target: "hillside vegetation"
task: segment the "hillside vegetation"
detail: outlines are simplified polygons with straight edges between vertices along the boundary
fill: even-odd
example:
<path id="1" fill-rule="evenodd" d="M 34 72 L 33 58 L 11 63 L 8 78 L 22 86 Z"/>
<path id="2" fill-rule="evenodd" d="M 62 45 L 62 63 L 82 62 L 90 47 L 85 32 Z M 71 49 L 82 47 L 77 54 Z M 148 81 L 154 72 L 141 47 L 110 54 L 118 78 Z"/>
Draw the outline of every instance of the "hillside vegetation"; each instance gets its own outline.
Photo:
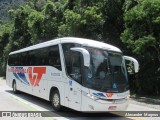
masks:
<path id="1" fill-rule="evenodd" d="M 9 17 L 8 10 L 13 9 L 15 9 L 19 7 L 19 6 L 24 4 L 27 0 L 0 0 L 0 20 L 3 21 L 8 21 Z"/>
<path id="2" fill-rule="evenodd" d="M 160 0 L 35 0 L 32 2 L 28 2 L 24 4 L 16 9 L 9 9 L 9 15 L 11 20 L 6 23 L 2 22 L 0 24 L 0 57 L 0 63 L 2 67 L 0 72 L 4 74 L 5 72 L 6 64 L 9 52 L 16 50 L 35 44 L 57 38 L 61 37 L 72 36 L 93 39 L 105 42 L 114 45 L 118 47 L 122 50 L 124 54 L 135 57 L 139 61 L 140 65 L 140 70 L 138 74 L 134 76 L 130 76 L 130 85 L 133 92 L 144 94 L 153 95 L 160 95 L 160 28 Z"/>

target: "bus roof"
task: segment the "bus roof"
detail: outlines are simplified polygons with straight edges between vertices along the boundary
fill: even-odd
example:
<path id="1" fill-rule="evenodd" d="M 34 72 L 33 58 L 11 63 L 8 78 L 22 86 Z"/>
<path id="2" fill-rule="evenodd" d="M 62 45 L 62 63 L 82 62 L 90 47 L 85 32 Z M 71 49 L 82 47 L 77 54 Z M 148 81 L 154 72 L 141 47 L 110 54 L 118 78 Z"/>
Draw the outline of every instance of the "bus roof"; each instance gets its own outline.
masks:
<path id="1" fill-rule="evenodd" d="M 60 38 L 56 39 L 41 43 L 31 46 L 15 51 L 11 52 L 10 55 L 13 54 L 19 53 L 32 50 L 46 47 L 54 45 L 61 43 L 76 43 L 80 44 L 84 46 L 88 46 L 98 48 L 104 49 L 117 52 L 121 52 L 122 51 L 118 48 L 109 44 L 108 44 L 101 42 L 93 40 L 81 38 L 71 37 L 63 37 L 65 38 Z"/>

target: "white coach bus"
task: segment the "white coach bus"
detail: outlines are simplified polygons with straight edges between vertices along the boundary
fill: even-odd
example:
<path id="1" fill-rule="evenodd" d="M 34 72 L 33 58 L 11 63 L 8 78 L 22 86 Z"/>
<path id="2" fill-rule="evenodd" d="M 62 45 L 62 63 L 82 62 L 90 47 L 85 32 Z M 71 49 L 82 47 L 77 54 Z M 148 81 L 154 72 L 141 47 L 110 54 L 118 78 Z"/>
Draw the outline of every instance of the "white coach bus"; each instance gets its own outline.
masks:
<path id="1" fill-rule="evenodd" d="M 60 110 L 63 106 L 79 111 L 87 112 L 98 111 L 117 111 L 126 110 L 128 105 L 129 89 L 129 85 L 127 75 L 127 70 L 125 64 L 125 60 L 128 60 L 132 62 L 134 67 L 134 73 L 138 72 L 139 65 L 136 59 L 127 56 L 123 56 L 122 51 L 118 48 L 108 44 L 92 40 L 70 37 L 66 37 L 49 41 L 35 45 L 16 51 L 10 53 L 7 66 L 6 75 L 7 85 L 13 88 L 14 93 L 21 91 L 42 98 L 46 100 L 51 101 L 52 105 L 55 110 Z"/>

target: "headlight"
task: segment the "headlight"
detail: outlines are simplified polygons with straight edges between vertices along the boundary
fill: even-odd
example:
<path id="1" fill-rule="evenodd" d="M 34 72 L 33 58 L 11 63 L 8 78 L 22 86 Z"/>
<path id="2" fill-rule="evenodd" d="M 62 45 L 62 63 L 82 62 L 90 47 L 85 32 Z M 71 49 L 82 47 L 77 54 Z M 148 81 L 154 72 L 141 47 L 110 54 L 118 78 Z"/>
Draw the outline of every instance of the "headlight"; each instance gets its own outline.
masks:
<path id="1" fill-rule="evenodd" d="M 128 100 L 130 97 L 130 95 L 128 95 L 127 98 Z"/>
<path id="2" fill-rule="evenodd" d="M 88 93 L 87 96 L 88 97 L 92 99 L 93 100 L 98 100 L 99 98 L 93 95 Z"/>

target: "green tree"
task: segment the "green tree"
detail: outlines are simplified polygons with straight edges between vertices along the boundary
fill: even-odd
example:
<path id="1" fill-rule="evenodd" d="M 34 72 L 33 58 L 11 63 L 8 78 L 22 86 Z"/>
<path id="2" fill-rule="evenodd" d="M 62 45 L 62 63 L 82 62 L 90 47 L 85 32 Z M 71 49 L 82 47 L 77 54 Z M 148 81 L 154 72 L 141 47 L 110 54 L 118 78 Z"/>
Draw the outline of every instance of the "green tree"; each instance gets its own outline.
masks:
<path id="1" fill-rule="evenodd" d="M 29 14 L 28 18 L 28 22 L 27 20 L 28 24 L 27 22 L 28 26 L 28 30 L 31 35 L 31 43 L 34 44 L 40 39 L 43 37 L 43 33 L 41 32 L 44 30 L 42 30 L 44 15 L 42 13 L 35 10 L 34 10 Z"/>
<path id="2" fill-rule="evenodd" d="M 64 11 L 64 15 L 60 26 L 59 27 L 59 36 L 69 36 L 82 37 L 94 39 L 100 40 L 102 38 L 101 36 L 103 24 L 104 23 L 103 19 L 102 14 L 97 6 L 85 6 L 84 8 L 78 7 L 83 3 L 79 3 L 77 0 L 78 3 L 74 6 L 73 5 Z"/>
<path id="3" fill-rule="evenodd" d="M 58 25 L 59 21 L 56 19 L 58 19 L 58 15 L 59 13 L 58 8 L 54 3 L 49 1 L 46 5 L 43 12 L 44 12 L 43 28 L 42 28 L 45 41 L 48 40 L 55 38 L 58 36 Z"/>
<path id="4" fill-rule="evenodd" d="M 4 62 L 3 56 L 3 52 L 5 47 L 9 41 L 10 37 L 11 29 L 9 28 L 13 25 L 10 23 L 3 23 L 3 21 L 0 25 L 0 51 L 1 49 L 0 54 L 0 75 L 6 74 L 5 73 L 5 66 L 3 66 L 3 60 Z"/>
<path id="5" fill-rule="evenodd" d="M 160 29 L 160 1 L 158 0 L 151 0 L 153 1 L 147 0 L 140 0 L 137 5 L 126 11 L 124 15 L 125 25 L 125 29 L 121 36 L 122 41 L 126 44 L 128 48 L 132 50 L 132 51 L 138 58 L 140 62 L 140 69 L 141 67 L 139 74 L 139 86 L 136 86 L 140 89 L 137 91 L 152 94 L 160 94 L 160 86 L 159 88 L 160 80 L 160 37 L 159 33 Z"/>
<path id="6" fill-rule="evenodd" d="M 20 49 L 28 46 L 31 45 L 31 36 L 28 30 L 28 26 L 27 21 L 28 21 L 28 17 L 32 10 L 32 6 L 33 7 L 31 3 L 28 3 L 15 10 L 10 10 L 9 13 L 12 17 L 12 22 L 11 22 L 12 24 L 6 28 L 10 29 L 10 32 L 7 43 L 5 44 L 3 44 L 4 50 L 3 48 L 2 63 L 1 62 L 3 71 L 5 71 L 6 67 L 6 65 L 9 53 L 12 51 Z M 4 36 L 4 33 L 3 34 Z"/>

